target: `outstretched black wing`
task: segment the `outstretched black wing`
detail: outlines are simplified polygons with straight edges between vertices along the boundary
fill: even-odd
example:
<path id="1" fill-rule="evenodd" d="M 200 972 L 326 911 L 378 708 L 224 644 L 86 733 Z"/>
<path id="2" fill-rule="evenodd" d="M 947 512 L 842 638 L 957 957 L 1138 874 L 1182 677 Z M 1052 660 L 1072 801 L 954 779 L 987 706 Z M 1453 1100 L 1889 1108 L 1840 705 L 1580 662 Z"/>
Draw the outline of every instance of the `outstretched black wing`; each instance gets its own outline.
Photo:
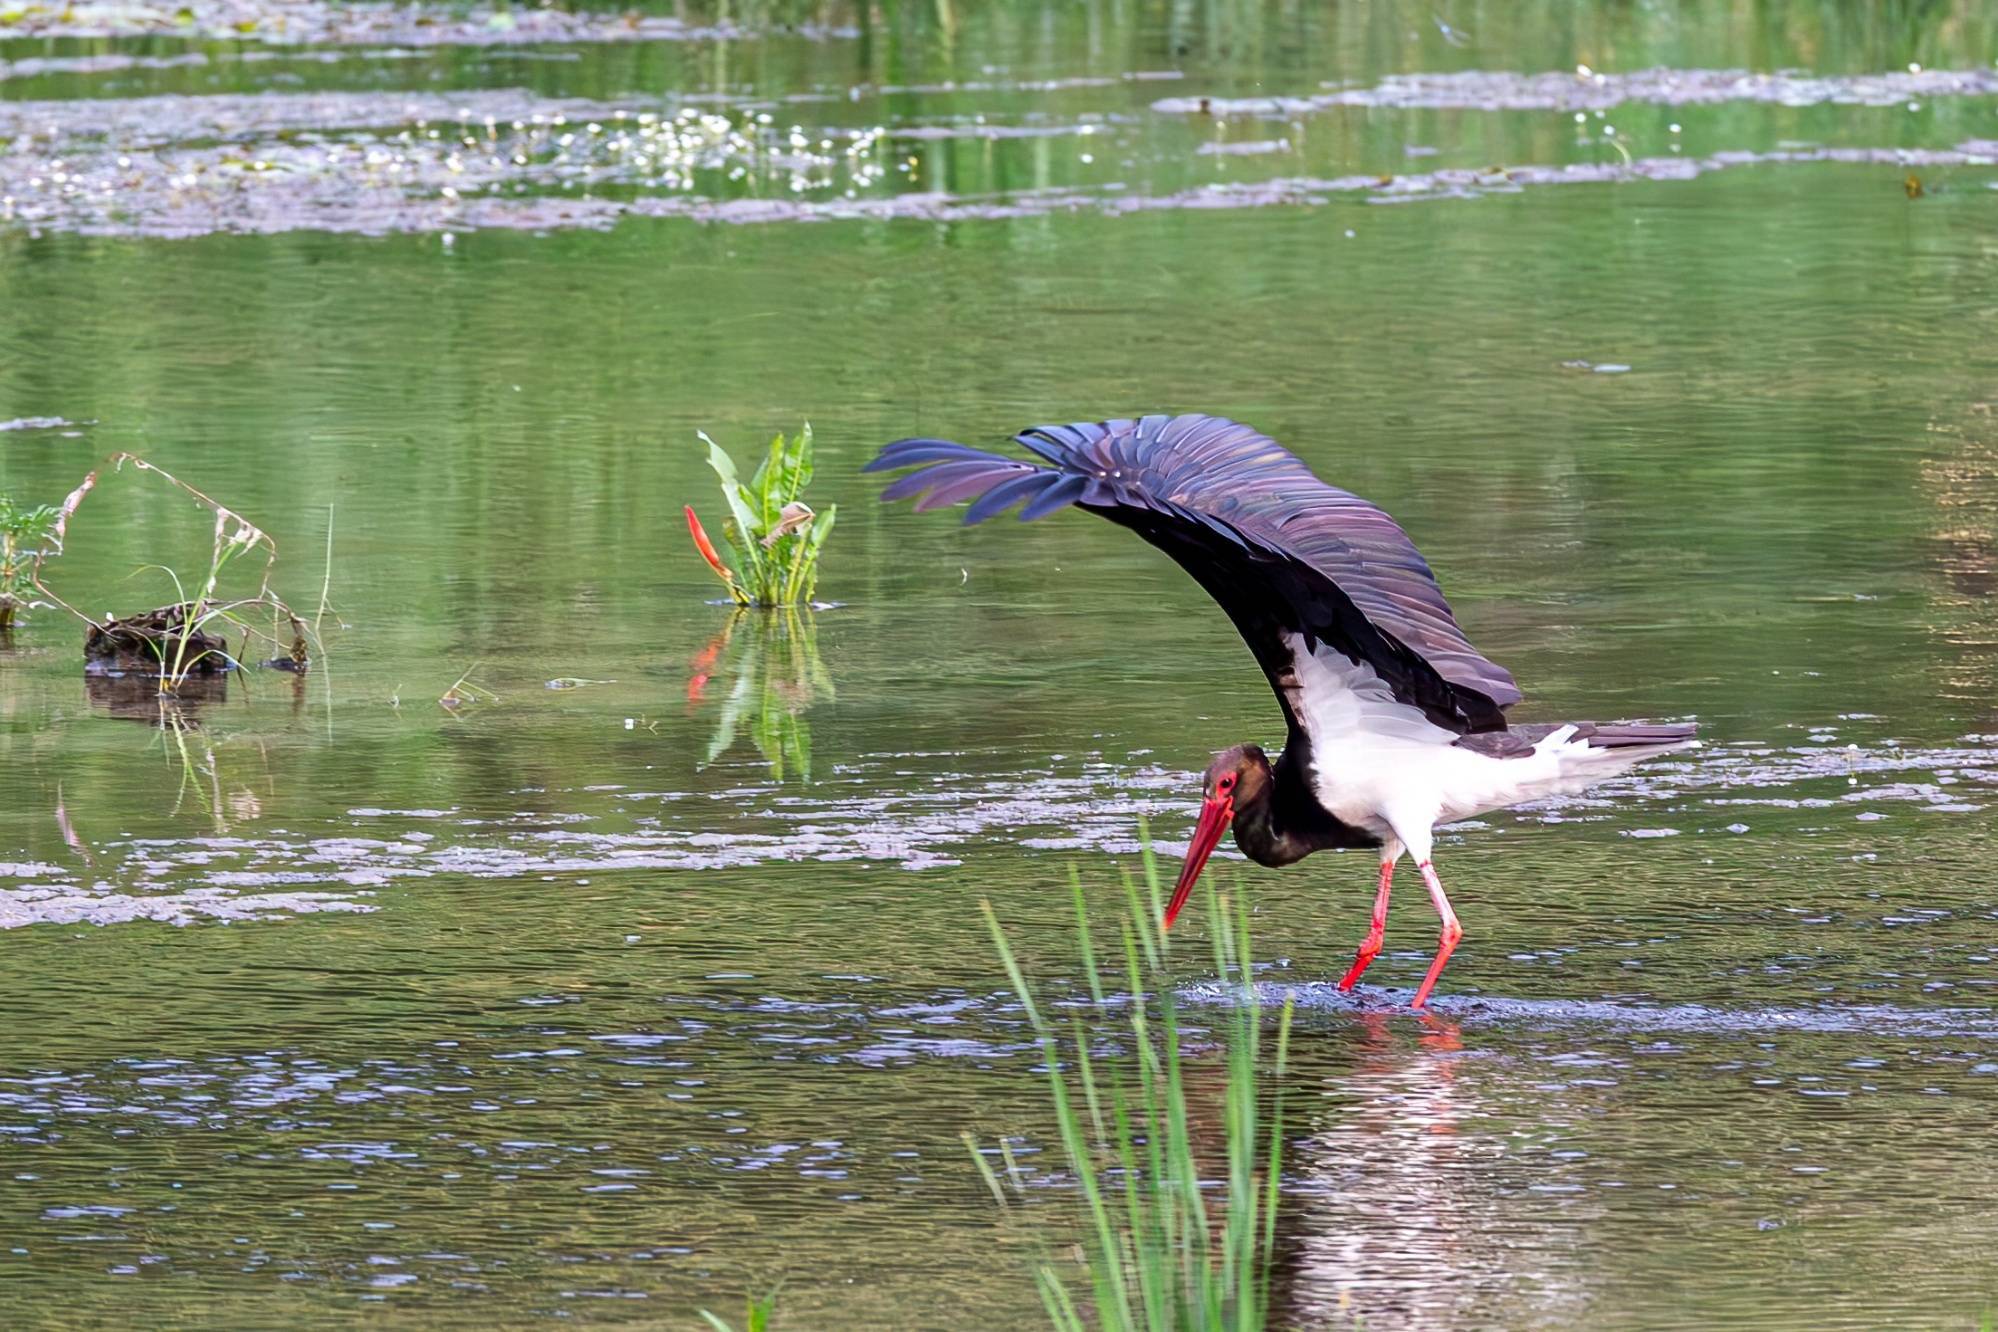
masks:
<path id="1" fill-rule="evenodd" d="M 1381 690 L 1455 735 L 1505 729 L 1504 709 L 1521 697 L 1509 672 L 1480 655 L 1463 636 L 1430 568 L 1402 529 L 1378 507 L 1318 479 L 1297 456 L 1246 426 L 1211 416 L 1156 416 L 1032 429 L 1014 437 L 1043 461 L 1022 461 L 936 439 L 905 439 L 886 446 L 867 471 L 921 466 L 887 487 L 886 501 L 919 496 L 919 510 L 973 499 L 965 522 L 975 523 L 1022 504 L 1021 519 L 1035 519 L 1073 503 L 1133 529 L 1181 563 L 1230 615 L 1287 707 L 1293 732 L 1308 731 L 1292 635 L 1302 636 L 1310 653 L 1329 647 L 1355 668 L 1341 683 L 1367 695 Z"/>

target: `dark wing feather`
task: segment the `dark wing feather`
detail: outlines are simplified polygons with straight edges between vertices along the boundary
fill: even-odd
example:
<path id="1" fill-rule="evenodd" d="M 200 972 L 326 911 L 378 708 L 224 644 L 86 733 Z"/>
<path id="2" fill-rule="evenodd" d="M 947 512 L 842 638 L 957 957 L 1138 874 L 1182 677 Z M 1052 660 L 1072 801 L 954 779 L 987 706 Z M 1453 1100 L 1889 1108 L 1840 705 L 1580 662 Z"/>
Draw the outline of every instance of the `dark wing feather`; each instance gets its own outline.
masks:
<path id="1" fill-rule="evenodd" d="M 889 444 L 866 470 L 923 466 L 892 484 L 884 499 L 923 495 L 919 508 L 976 497 L 965 519 L 974 524 L 1023 502 L 1022 519 L 1034 519 L 1073 503 L 1133 529 L 1184 566 L 1231 616 L 1284 701 L 1292 657 L 1283 636 L 1295 631 L 1372 667 L 1398 698 L 1458 734 L 1504 729 L 1503 709 L 1521 697 L 1509 673 L 1477 652 L 1460 631 L 1433 573 L 1402 529 L 1381 509 L 1316 477 L 1297 456 L 1250 428 L 1215 416 L 1159 416 L 1032 428 L 1014 437 L 1044 463 L 1002 457 L 942 440 L 912 439 Z"/>

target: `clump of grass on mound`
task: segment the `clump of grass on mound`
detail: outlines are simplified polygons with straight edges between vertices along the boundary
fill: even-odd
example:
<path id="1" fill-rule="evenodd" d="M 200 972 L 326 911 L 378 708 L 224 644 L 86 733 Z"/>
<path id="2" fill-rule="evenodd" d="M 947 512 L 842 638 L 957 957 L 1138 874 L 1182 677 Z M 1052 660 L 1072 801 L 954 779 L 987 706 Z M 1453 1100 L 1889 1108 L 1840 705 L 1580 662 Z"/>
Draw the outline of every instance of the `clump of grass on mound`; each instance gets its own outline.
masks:
<path id="1" fill-rule="evenodd" d="M 1226 1067 L 1222 1128 L 1224 1181 L 1208 1189 L 1189 1114 L 1182 1027 L 1172 984 L 1164 980 L 1148 995 L 1144 977 L 1161 974 L 1167 955 L 1158 872 L 1147 856 L 1144 894 L 1127 878 L 1128 915 L 1122 926 L 1122 965 L 1128 996 L 1108 1002 L 1094 951 L 1079 877 L 1074 887 L 1078 942 L 1094 1006 L 1088 1017 L 1113 1021 L 1123 1053 L 1113 1056 L 1091 1051 L 1092 1033 L 1079 1015 L 1063 1023 L 1037 1002 L 988 903 L 984 908 L 998 953 L 1041 1046 L 1064 1157 L 1080 1191 L 1089 1312 L 1078 1309 L 1067 1264 L 1044 1260 L 1035 1277 L 1049 1320 L 1059 1332 L 1218 1329 L 1255 1332 L 1267 1326 L 1281 1161 L 1281 1094 L 1262 1095 L 1265 1075 L 1279 1083 L 1286 1069 L 1292 1005 L 1286 1000 L 1275 1031 L 1273 1057 L 1266 1057 L 1263 1013 L 1249 976 L 1250 946 L 1246 906 L 1208 889 L 1206 908 L 1215 967 L 1224 984 L 1240 984 L 1240 993 L 1216 1007 L 1207 1042 L 1218 1042 Z M 1008 1194 L 970 1134 L 965 1139 L 989 1190 L 1005 1206 Z M 1019 1180 L 1002 1142 L 1017 1195 Z"/>
<path id="2" fill-rule="evenodd" d="M 736 560 L 733 566 L 723 562 L 691 506 L 684 507 L 690 533 L 701 556 L 727 588 L 731 599 L 739 606 L 778 607 L 809 605 L 816 590 L 819 557 L 836 518 L 836 505 L 817 513 L 803 502 L 803 494 L 813 475 L 811 427 L 808 423 L 788 441 L 781 433 L 772 440 L 765 458 L 747 484 L 740 482 L 730 456 L 703 432 L 698 437 L 709 446 L 709 464 L 718 477 L 730 516 L 723 526 L 723 535 Z"/>
<path id="3" fill-rule="evenodd" d="M 302 672 L 308 664 L 308 627 L 270 587 L 277 556 L 276 541 L 247 518 L 143 458 L 122 451 L 86 476 L 55 511 L 29 564 L 28 579 L 37 592 L 85 623 L 87 653 L 116 663 L 131 659 L 143 663 L 156 678 L 160 694 L 174 693 L 191 678 L 245 665 L 251 644 L 267 645 L 288 668 Z M 69 520 L 106 473 L 121 473 L 129 463 L 135 473 L 153 476 L 210 512 L 214 520 L 206 570 L 189 579 L 167 566 L 146 565 L 141 570 L 160 574 L 173 586 L 175 601 L 145 614 L 97 621 L 51 590 L 40 576 L 45 559 L 62 552 Z M 247 595 L 224 597 L 218 592 L 224 575 L 240 558 L 259 551 L 265 556 L 257 587 Z M 248 617 L 269 615 L 271 628 L 263 631 Z M 226 636 L 232 630 L 239 635 L 239 647 L 231 653 Z M 289 626 L 289 645 L 282 635 Z"/>

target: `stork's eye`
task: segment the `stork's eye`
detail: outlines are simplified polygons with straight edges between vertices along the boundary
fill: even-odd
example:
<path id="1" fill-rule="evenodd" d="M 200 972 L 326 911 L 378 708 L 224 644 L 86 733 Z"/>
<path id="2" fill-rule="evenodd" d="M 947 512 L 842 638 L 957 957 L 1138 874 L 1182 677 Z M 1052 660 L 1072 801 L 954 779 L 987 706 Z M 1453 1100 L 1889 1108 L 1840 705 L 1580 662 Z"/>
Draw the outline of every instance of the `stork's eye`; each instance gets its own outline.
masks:
<path id="1" fill-rule="evenodd" d="M 1217 793 L 1226 794 L 1232 790 L 1236 782 L 1236 777 L 1232 774 L 1222 776 L 1217 783 Z"/>

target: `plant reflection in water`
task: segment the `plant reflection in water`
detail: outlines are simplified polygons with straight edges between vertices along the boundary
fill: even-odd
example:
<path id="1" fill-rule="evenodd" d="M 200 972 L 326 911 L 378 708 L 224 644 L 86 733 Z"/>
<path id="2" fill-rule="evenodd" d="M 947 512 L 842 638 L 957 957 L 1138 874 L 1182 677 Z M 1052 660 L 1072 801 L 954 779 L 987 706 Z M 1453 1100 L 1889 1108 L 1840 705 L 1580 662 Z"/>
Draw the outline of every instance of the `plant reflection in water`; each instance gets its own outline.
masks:
<path id="1" fill-rule="evenodd" d="M 718 676 L 727 681 L 712 739 L 703 762 L 712 764 L 730 749 L 744 730 L 778 782 L 791 775 L 810 780 L 812 733 L 804 715 L 814 704 L 835 699 L 835 688 L 818 652 L 815 621 L 811 611 L 788 608 L 775 611 L 737 610 L 693 660 L 686 693 L 690 709 L 711 702 L 710 689 Z"/>

